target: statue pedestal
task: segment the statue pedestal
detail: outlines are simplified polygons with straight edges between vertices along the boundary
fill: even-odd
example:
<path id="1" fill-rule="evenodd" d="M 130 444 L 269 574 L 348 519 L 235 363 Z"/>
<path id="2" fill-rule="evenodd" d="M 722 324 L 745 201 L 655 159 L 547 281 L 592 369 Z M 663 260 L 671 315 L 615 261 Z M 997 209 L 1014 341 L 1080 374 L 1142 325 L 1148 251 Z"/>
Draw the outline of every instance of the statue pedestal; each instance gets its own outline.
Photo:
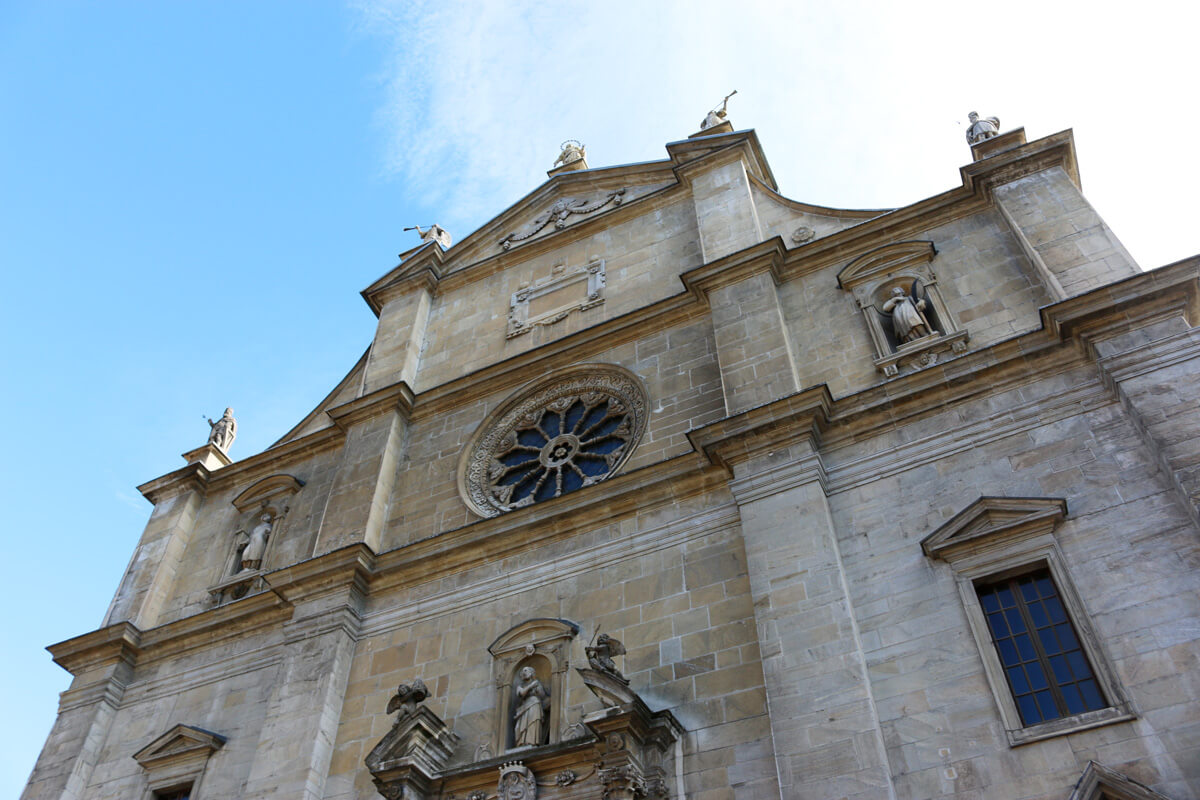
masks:
<path id="1" fill-rule="evenodd" d="M 211 471 L 230 465 L 232 461 L 227 454 L 214 445 L 210 443 L 182 454 L 182 456 L 188 464 L 198 463 Z"/>
<path id="2" fill-rule="evenodd" d="M 971 145 L 973 160 L 977 161 L 1020 146 L 1026 144 L 1025 128 L 1021 127 Z"/>
<path id="3" fill-rule="evenodd" d="M 557 175 L 568 172 L 584 170 L 589 169 L 585 156 L 584 157 L 552 169 L 547 172 L 548 177 L 552 178 Z"/>
<path id="4" fill-rule="evenodd" d="M 731 133 L 735 131 L 730 120 L 726 119 L 718 124 L 689 135 L 689 139 L 694 138 Z"/>

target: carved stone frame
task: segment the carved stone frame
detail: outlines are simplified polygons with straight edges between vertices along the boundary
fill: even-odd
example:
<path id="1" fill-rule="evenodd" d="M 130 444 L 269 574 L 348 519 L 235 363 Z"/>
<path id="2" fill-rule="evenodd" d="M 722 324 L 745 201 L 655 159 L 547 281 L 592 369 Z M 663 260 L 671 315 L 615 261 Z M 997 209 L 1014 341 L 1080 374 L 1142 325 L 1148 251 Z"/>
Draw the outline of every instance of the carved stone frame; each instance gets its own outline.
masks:
<path id="1" fill-rule="evenodd" d="M 562 320 L 573 311 L 583 311 L 604 303 L 606 283 L 605 263 L 604 259 L 594 259 L 585 266 L 569 270 L 564 262 L 554 266 L 550 276 L 536 280 L 530 285 L 524 285 L 511 295 L 507 324 L 506 338 L 512 338 L 527 333 L 538 325 L 547 326 Z M 566 288 L 586 281 L 586 292 L 581 299 L 547 309 L 530 318 L 530 304 L 537 299 Z"/>
<path id="2" fill-rule="evenodd" d="M 222 747 L 226 740 L 223 736 L 190 725 L 176 725 L 144 747 L 132 756 L 146 773 L 148 784 L 147 800 L 152 800 L 161 792 L 191 786 L 191 796 L 197 797 L 208 760 L 214 752 Z"/>
<path id="3" fill-rule="evenodd" d="M 572 642 L 579 629 L 574 623 L 565 620 L 546 618 L 534 618 L 521 623 L 500 636 L 487 648 L 493 659 L 493 677 L 496 694 L 495 712 L 496 716 L 493 728 L 493 752 L 498 755 L 521 751 L 511 745 L 512 687 L 517 671 L 527 664 L 533 666 L 541 679 L 549 678 L 550 707 L 546 723 L 548 730 L 547 744 L 556 744 L 561 741 L 566 721 L 567 671 L 570 666 L 570 650 Z"/>
<path id="4" fill-rule="evenodd" d="M 280 473 L 262 479 L 243 491 L 230 502 L 242 513 L 235 535 L 230 538 L 219 579 L 207 588 L 217 604 L 239 598 L 252 590 L 260 588 L 258 578 L 267 571 L 266 567 L 277 542 L 283 537 L 291 497 L 304 486 L 304 482 L 291 475 Z M 264 512 L 272 515 L 272 529 L 258 569 L 233 573 L 241 536 L 245 536 L 245 530 L 255 524 L 255 520 Z"/>
<path id="5" fill-rule="evenodd" d="M 888 377 L 897 376 L 901 368 L 910 367 L 920 369 L 936 363 L 939 353 L 950 352 L 959 353 L 967 351 L 968 331 L 959 328 L 946 306 L 930 264 L 937 252 L 932 241 L 906 241 L 880 247 L 853 260 L 838 275 L 839 287 L 852 293 L 865 319 L 876 353 L 873 364 Z M 881 307 L 896 286 L 907 289 L 917 279 L 925 291 L 940 329 L 932 335 L 910 342 L 893 345 L 883 326 Z"/>
<path id="6" fill-rule="evenodd" d="M 1013 498 L 984 496 L 977 500 L 920 542 L 927 557 L 944 561 L 952 568 L 966 616 L 982 660 L 985 674 L 1005 727 L 1010 747 L 1135 718 L 1131 705 L 1091 623 L 1089 615 L 1072 579 L 1053 531 L 1068 513 L 1064 498 Z M 998 655 L 975 587 L 982 582 L 1047 567 L 1102 692 L 1109 703 L 1109 707 L 1026 726 L 1021 720 Z"/>

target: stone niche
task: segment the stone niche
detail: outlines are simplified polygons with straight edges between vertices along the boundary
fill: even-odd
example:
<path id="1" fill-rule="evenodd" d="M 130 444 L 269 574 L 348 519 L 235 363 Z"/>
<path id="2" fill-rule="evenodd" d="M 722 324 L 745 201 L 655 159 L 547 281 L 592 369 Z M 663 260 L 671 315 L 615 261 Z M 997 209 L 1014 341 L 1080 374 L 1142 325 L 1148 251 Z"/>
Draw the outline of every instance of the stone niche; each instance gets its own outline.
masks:
<path id="1" fill-rule="evenodd" d="M 217 606 L 265 588 L 261 576 L 268 571 L 274 546 L 283 536 L 286 517 L 289 510 L 292 496 L 301 490 L 305 483 L 292 475 L 281 473 L 262 479 L 240 493 L 232 502 L 239 513 L 238 520 L 230 534 L 225 546 L 226 554 L 220 574 L 208 590 Z"/>
<path id="2" fill-rule="evenodd" d="M 389 707 L 400 712 L 391 730 L 370 753 L 365 761 L 379 794 L 390 800 L 501 800 L 662 800 L 683 795 L 675 776 L 675 758 L 683 730 L 670 711 L 651 711 L 615 668 L 593 663 L 593 669 L 571 669 L 571 648 L 579 626 L 564 620 L 531 618 L 502 635 L 490 646 L 497 697 L 493 747 L 480 746 L 472 761 L 449 767 L 459 740 L 442 720 L 418 702 L 428 695 L 422 682 L 401 686 Z M 519 743 L 514 735 L 514 708 L 519 714 L 522 698 L 515 686 L 539 681 L 545 686 L 545 729 L 536 743 Z M 568 680 L 581 681 L 599 700 L 597 709 L 584 713 L 576 725 L 564 726 Z"/>
<path id="3" fill-rule="evenodd" d="M 966 330 L 959 329 L 943 300 L 931 263 L 937 252 L 932 241 L 906 241 L 886 245 L 864 254 L 848 264 L 838 275 L 839 287 L 852 293 L 863 315 L 876 352 L 873 362 L 878 370 L 888 377 L 897 376 L 902 369 L 914 370 L 932 366 L 944 355 L 966 352 L 969 337 Z M 915 291 L 924 304 L 923 314 L 929 325 L 929 334 L 909 341 L 901 341 L 894 329 L 891 313 L 884 311 L 898 288 L 908 297 Z"/>

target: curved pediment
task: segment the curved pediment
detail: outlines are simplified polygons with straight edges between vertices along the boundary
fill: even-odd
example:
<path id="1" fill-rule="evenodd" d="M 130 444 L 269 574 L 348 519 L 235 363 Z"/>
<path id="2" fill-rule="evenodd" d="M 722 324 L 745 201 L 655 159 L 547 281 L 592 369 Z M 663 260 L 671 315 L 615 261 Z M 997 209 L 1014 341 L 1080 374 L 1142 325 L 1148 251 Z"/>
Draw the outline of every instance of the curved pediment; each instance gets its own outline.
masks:
<path id="1" fill-rule="evenodd" d="M 930 262 L 936 254 L 936 249 L 932 241 L 916 240 L 892 243 L 875 249 L 851 261 L 838 275 L 839 286 L 844 289 L 850 289 L 857 285 L 874 280 L 889 273 L 913 268 Z"/>
<path id="2" fill-rule="evenodd" d="M 245 511 L 273 498 L 286 496 L 297 493 L 304 485 L 303 481 L 289 474 L 279 473 L 262 479 L 239 494 L 232 502 L 239 511 Z"/>
<path id="3" fill-rule="evenodd" d="M 551 618 L 534 618 L 523 622 L 501 635 L 487 649 L 493 656 L 524 648 L 528 645 L 536 646 L 541 643 L 563 638 L 571 638 L 579 632 L 579 626 L 567 620 Z"/>

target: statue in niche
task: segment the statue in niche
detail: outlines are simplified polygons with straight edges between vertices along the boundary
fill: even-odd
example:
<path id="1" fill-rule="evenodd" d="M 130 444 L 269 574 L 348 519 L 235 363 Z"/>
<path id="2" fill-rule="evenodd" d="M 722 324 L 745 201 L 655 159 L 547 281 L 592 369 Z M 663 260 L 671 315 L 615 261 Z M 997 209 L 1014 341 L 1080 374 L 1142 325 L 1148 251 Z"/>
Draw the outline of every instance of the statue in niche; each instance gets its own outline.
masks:
<path id="1" fill-rule="evenodd" d="M 533 667 L 527 665 L 521 668 L 514 688 L 516 707 L 513 716 L 513 734 L 514 748 L 538 746 L 544 742 L 546 730 L 546 720 L 550 702 L 548 689 L 537 677 Z"/>
<path id="2" fill-rule="evenodd" d="M 614 656 L 623 655 L 627 652 L 621 642 L 606 634 L 602 633 L 596 637 L 595 644 L 585 647 L 585 652 L 592 669 L 606 674 L 626 684 L 629 682 L 617 668 L 613 659 Z"/>
<path id="3" fill-rule="evenodd" d="M 895 287 L 892 291 L 892 296 L 883 304 L 882 311 L 891 314 L 895 334 L 898 344 L 904 344 L 929 335 L 935 331 L 923 313 L 926 307 L 926 301 L 919 297 L 918 283 L 914 280 L 911 291 L 911 296 L 901 287 Z"/>
<path id="4" fill-rule="evenodd" d="M 978 112 L 972 111 L 969 114 L 969 123 L 966 133 L 966 137 L 969 144 L 973 145 L 999 135 L 1000 120 L 996 117 L 980 118 Z"/>
<path id="5" fill-rule="evenodd" d="M 582 160 L 586 157 L 586 146 L 577 140 L 567 140 L 561 144 L 561 151 L 559 155 L 552 166 L 552 170 L 560 165 L 565 166 L 576 162 Z"/>
<path id="6" fill-rule="evenodd" d="M 223 452 L 227 453 L 236 436 L 237 424 L 234 418 L 232 408 L 226 408 L 222 417 L 215 422 L 209 417 L 207 421 L 211 428 L 208 439 L 208 443 L 216 447 Z"/>
<path id="7" fill-rule="evenodd" d="M 727 120 L 727 108 L 728 100 L 738 92 L 735 90 L 725 97 L 721 105 L 709 111 L 701 124 L 700 130 L 703 131 L 718 125 Z"/>
<path id="8" fill-rule="evenodd" d="M 247 543 L 242 551 L 240 558 L 241 567 L 240 571 L 255 570 L 260 567 L 267 542 L 273 527 L 273 516 L 265 511 L 260 517 L 260 521 L 250 532 Z"/>

